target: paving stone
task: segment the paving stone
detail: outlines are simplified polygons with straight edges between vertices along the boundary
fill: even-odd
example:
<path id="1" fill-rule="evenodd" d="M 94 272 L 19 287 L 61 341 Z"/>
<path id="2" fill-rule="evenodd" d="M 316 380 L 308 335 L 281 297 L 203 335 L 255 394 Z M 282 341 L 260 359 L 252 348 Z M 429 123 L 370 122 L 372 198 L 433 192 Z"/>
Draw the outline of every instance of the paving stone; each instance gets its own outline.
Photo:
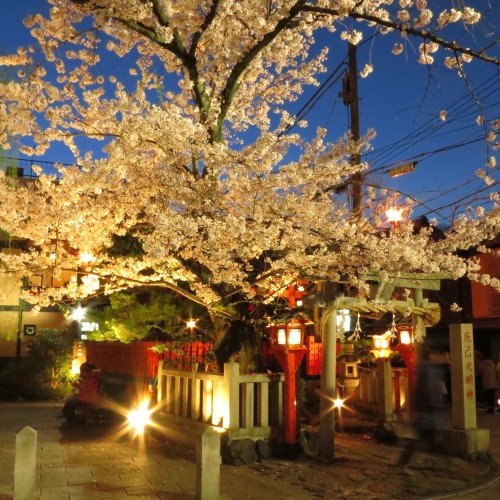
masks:
<path id="1" fill-rule="evenodd" d="M 369 492 L 384 493 L 393 493 L 401 490 L 401 483 L 397 481 L 392 480 L 385 480 L 383 481 L 379 481 L 371 483 L 368 488 Z"/>
<path id="2" fill-rule="evenodd" d="M 492 479 L 490 463 L 484 462 L 471 462 L 461 458 L 431 454 L 419 449 L 415 452 L 408 469 L 413 475 L 405 475 L 394 465 L 403 450 L 399 445 L 381 445 L 369 436 L 337 435 L 335 439 L 336 458 L 326 461 L 300 456 L 295 460 L 265 458 L 255 464 L 238 468 L 228 465 L 221 465 L 221 500 L 311 500 L 321 498 L 332 500 L 418 500 L 423 497 L 450 495 L 461 492 L 463 487 L 478 486 Z M 44 414 L 39 427 L 39 440 L 37 482 L 41 500 L 90 500 L 94 499 L 119 500 L 141 499 L 191 500 L 195 498 L 196 465 L 194 452 L 174 445 L 148 440 L 144 449 L 140 449 L 138 443 L 123 439 L 112 442 L 110 434 L 86 431 L 83 427 L 63 434 L 51 428 L 56 422 L 55 415 L 60 409 L 60 404 Z M 18 405 L 8 406 L 6 414 L 0 402 L 0 500 L 12 500 L 13 448 L 15 431 L 6 431 L 14 423 L 38 428 L 32 420 L 33 414 L 38 418 L 38 412 L 30 412 L 31 404 L 26 404 L 27 411 Z M 69 480 L 77 484 L 58 484 Z"/>
<path id="3" fill-rule="evenodd" d="M 360 483 L 367 479 L 366 478 L 364 474 L 360 472 L 356 472 L 354 473 L 350 473 L 346 475 L 347 478 L 354 483 Z"/>
<path id="4" fill-rule="evenodd" d="M 84 474 L 77 476 L 67 477 L 67 484 L 71 486 L 76 485 L 82 485 L 93 484 L 97 481 L 96 480 L 90 473 L 87 475 L 82 475 Z"/>
<path id="5" fill-rule="evenodd" d="M 39 476 L 39 483 L 42 487 L 61 486 L 68 484 L 67 479 L 64 468 L 52 468 L 54 469 L 42 470 Z"/>
<path id="6" fill-rule="evenodd" d="M 456 491 L 465 488 L 467 484 L 466 481 L 463 481 L 455 479 L 439 477 L 434 478 L 430 479 L 425 482 L 425 487 L 428 491 L 432 492 L 451 491 Z"/>
<path id="7" fill-rule="evenodd" d="M 118 494 L 126 494 L 126 490 L 123 486 L 119 485 L 114 485 L 97 481 L 96 484 L 96 488 L 99 493 L 105 493 L 103 492 Z"/>
<path id="8" fill-rule="evenodd" d="M 150 484 L 147 478 L 146 478 L 140 473 L 127 473 L 123 474 L 119 474 L 120 479 L 121 483 L 124 487 L 142 485 Z"/>
<path id="9" fill-rule="evenodd" d="M 98 482 L 106 481 L 111 482 L 115 484 L 120 484 L 121 479 L 119 475 L 115 473 L 108 470 L 101 471 L 97 470 L 93 470 L 92 473 L 92 478 L 96 480 Z"/>

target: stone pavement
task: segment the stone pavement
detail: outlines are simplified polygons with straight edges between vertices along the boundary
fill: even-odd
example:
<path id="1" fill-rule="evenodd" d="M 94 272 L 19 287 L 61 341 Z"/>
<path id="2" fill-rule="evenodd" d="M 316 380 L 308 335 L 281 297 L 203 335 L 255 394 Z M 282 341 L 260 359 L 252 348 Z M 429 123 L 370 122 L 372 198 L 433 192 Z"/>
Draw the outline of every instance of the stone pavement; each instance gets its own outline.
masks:
<path id="1" fill-rule="evenodd" d="M 12 499 L 15 440 L 16 433 L 27 425 L 38 431 L 37 464 L 37 498 L 42 500 L 81 499 L 164 499 L 181 500 L 194 499 L 196 474 L 193 452 L 177 445 L 150 438 L 143 442 L 133 441 L 116 427 L 82 427 L 60 430 L 61 421 L 56 418 L 62 405 L 54 403 L 0 403 L 0 500 Z M 306 457 L 294 460 L 268 459 L 256 464 L 240 467 L 221 465 L 221 500 L 239 499 L 254 500 L 361 499 L 365 500 L 435 498 L 489 499 L 500 498 L 500 481 L 496 462 L 492 460 L 474 461 L 417 451 L 406 470 L 394 466 L 401 452 L 400 446 L 377 443 L 371 434 L 336 433 L 336 458 L 328 464 Z M 478 426 L 492 429 L 492 451 L 497 461 L 500 457 L 500 413 L 489 415 L 478 413 Z"/>

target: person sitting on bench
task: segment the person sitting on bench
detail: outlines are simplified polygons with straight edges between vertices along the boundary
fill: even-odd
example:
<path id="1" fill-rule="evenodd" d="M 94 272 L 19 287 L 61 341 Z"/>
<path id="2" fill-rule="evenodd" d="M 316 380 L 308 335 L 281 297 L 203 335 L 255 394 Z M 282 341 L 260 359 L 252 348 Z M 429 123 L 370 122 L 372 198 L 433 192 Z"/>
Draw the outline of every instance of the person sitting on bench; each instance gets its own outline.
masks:
<path id="1" fill-rule="evenodd" d="M 100 377 L 101 373 L 93 363 L 85 362 L 80 366 L 80 377 L 78 381 L 73 384 L 77 392 L 68 398 L 65 403 L 63 408 L 61 417 L 65 418 L 68 424 L 73 425 L 77 423 L 76 410 L 84 408 L 97 402 L 98 396 L 100 392 L 100 386 L 101 382 Z"/>

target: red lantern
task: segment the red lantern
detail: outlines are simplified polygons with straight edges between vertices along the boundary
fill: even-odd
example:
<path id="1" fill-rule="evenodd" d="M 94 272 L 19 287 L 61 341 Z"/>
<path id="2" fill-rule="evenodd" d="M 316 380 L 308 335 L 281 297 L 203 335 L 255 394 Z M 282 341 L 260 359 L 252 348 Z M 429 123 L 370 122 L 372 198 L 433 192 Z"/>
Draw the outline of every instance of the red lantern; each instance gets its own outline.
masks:
<path id="1" fill-rule="evenodd" d="M 285 406 L 284 410 L 285 432 L 285 443 L 292 445 L 296 443 L 297 420 L 296 413 L 296 372 L 307 350 L 305 346 L 305 334 L 306 326 L 313 324 L 305 315 L 299 313 L 292 315 L 288 315 L 276 318 L 276 322 L 270 325 L 271 335 L 271 351 L 275 356 L 285 374 Z"/>

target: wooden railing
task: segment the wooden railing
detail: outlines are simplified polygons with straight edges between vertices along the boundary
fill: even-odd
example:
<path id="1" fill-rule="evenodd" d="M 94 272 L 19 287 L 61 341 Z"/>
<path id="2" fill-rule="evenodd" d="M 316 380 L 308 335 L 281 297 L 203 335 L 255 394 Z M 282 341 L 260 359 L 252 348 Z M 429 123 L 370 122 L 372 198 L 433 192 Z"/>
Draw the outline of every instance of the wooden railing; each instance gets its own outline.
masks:
<path id="1" fill-rule="evenodd" d="M 222 374 L 217 373 L 199 372 L 195 364 L 191 371 L 169 368 L 167 361 L 161 361 L 158 370 L 158 399 L 159 411 L 174 416 L 210 424 L 225 429 L 229 439 L 270 437 L 272 428 L 281 427 L 283 420 L 283 404 L 284 374 L 262 374 L 240 375 L 238 363 L 226 363 Z"/>
<path id="2" fill-rule="evenodd" d="M 376 407 L 377 403 L 377 382 L 376 369 L 364 367 L 359 367 L 358 370 L 360 381 L 359 385 L 356 390 L 355 399 L 362 403 Z M 403 411 L 407 411 L 408 401 L 408 377 L 406 368 L 392 368 L 392 376 L 393 412 L 398 413 Z"/>

